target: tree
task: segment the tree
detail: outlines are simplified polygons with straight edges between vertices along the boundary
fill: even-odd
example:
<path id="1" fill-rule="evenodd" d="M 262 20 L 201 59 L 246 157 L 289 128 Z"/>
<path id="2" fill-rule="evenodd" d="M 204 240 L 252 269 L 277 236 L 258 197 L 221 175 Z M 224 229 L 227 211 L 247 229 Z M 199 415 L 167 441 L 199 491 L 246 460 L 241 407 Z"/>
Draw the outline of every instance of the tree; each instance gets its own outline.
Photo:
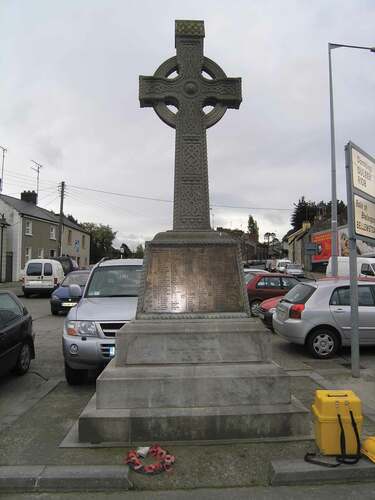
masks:
<path id="1" fill-rule="evenodd" d="M 79 223 L 77 219 L 75 219 L 73 215 L 69 214 L 65 216 L 67 217 L 66 218 L 70 221 L 78 225 L 79 225 Z"/>
<path id="2" fill-rule="evenodd" d="M 330 222 L 331 216 L 331 202 L 327 202 L 321 201 L 317 203 L 313 201 L 307 201 L 303 195 L 294 205 L 294 209 L 291 218 L 291 225 L 293 226 L 293 230 L 295 231 L 301 228 L 304 222 L 308 221 L 312 224 L 318 220 L 322 222 Z M 338 221 L 339 226 L 347 223 L 347 206 L 343 201 L 339 200 L 337 203 Z"/>
<path id="3" fill-rule="evenodd" d="M 250 237 L 256 241 L 260 240 L 259 239 L 259 229 L 258 225 L 256 221 L 252 216 L 253 215 L 249 215 L 248 220 L 248 233 Z"/>
<path id="4" fill-rule="evenodd" d="M 91 262 L 95 263 L 99 261 L 102 257 L 112 257 L 113 251 L 112 244 L 116 236 L 116 234 L 109 225 L 98 224 L 92 223 L 82 223 L 81 225 L 84 230 L 90 233 L 90 248 Z"/>
<path id="5" fill-rule="evenodd" d="M 138 244 L 140 245 L 137 245 L 136 250 L 134 253 L 134 258 L 136 258 L 143 259 L 144 255 L 144 249 L 142 244 Z"/>
<path id="6" fill-rule="evenodd" d="M 275 238 L 276 240 L 276 234 L 272 232 L 266 232 L 264 235 L 264 240 L 267 244 L 267 257 L 269 257 L 269 251 L 270 241 L 273 242 Z"/>

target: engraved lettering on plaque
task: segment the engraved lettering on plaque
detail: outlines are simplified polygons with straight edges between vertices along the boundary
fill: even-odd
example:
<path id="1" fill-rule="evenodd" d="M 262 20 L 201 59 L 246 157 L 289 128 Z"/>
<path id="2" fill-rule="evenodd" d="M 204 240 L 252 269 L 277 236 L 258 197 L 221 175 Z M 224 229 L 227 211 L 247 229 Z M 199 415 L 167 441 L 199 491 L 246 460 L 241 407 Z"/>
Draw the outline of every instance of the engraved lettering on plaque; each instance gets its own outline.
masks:
<path id="1" fill-rule="evenodd" d="M 243 298 L 236 257 L 232 246 L 211 245 L 203 247 L 199 246 L 183 247 L 154 248 L 149 260 L 143 310 L 142 312 L 153 313 L 196 313 L 225 312 L 239 312 L 243 310 Z"/>

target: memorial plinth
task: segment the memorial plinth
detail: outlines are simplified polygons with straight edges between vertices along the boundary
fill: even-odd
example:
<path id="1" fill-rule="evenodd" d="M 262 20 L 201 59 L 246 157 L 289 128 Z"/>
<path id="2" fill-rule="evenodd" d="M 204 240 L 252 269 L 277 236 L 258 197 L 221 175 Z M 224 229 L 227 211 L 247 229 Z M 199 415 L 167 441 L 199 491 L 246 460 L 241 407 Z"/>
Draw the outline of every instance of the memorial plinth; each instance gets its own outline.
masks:
<path id="1" fill-rule="evenodd" d="M 135 320 L 123 327 L 116 335 L 116 356 L 97 379 L 96 394 L 79 418 L 79 439 L 83 442 L 105 442 L 128 443 L 132 442 L 286 437 L 310 434 L 309 412 L 291 396 L 289 378 L 285 371 L 271 361 L 271 335 L 256 318 L 251 318 L 242 269 L 239 244 L 226 235 L 210 229 L 206 139 L 206 129 L 220 120 L 228 108 L 238 108 L 241 102 L 241 82 L 239 78 L 228 78 L 218 65 L 203 55 L 204 24 L 200 21 L 176 21 L 176 55 L 163 63 L 151 77 L 140 77 L 140 106 L 152 106 L 161 119 L 176 130 L 175 188 L 173 230 L 158 234 L 145 247 L 144 272 Z M 167 104 L 176 104 L 178 111 L 175 115 L 168 109 Z M 206 115 L 202 109 L 210 104 L 214 108 Z M 175 70 L 179 75 L 175 78 L 169 78 Z"/>

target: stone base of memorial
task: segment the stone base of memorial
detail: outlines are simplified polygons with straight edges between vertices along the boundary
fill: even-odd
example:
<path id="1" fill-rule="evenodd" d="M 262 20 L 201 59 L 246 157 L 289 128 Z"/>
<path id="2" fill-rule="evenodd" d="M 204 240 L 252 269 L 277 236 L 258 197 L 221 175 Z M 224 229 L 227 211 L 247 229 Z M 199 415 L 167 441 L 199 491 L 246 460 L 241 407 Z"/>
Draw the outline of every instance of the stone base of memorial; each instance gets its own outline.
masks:
<path id="1" fill-rule="evenodd" d="M 271 360 L 271 335 L 257 319 L 250 317 L 241 267 L 238 243 L 224 235 L 213 231 L 182 232 L 172 231 L 157 235 L 146 247 L 144 281 L 138 305 L 137 318 L 119 330 L 116 339 L 116 357 L 97 379 L 97 393 L 79 418 L 79 438 L 81 442 L 112 442 L 127 443 L 151 441 L 183 441 L 287 437 L 310 434 L 310 413 L 291 396 L 289 376 Z"/>

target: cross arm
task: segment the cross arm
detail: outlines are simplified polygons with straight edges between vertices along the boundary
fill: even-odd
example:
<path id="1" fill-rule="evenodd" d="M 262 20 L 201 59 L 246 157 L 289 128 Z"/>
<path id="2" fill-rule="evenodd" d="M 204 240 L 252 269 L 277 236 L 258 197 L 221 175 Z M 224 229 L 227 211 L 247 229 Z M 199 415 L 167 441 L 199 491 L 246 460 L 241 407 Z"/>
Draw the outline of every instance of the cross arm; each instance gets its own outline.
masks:
<path id="1" fill-rule="evenodd" d="M 205 80 L 202 86 L 202 91 L 204 98 L 206 104 L 211 104 L 220 103 L 229 108 L 233 108 L 238 109 L 242 101 L 241 78 L 220 78 L 222 79 L 209 80 Z"/>
<path id="2" fill-rule="evenodd" d="M 177 92 L 176 83 L 165 78 L 150 76 L 139 76 L 139 98 L 141 107 L 151 107 L 160 102 L 177 105 Z"/>

